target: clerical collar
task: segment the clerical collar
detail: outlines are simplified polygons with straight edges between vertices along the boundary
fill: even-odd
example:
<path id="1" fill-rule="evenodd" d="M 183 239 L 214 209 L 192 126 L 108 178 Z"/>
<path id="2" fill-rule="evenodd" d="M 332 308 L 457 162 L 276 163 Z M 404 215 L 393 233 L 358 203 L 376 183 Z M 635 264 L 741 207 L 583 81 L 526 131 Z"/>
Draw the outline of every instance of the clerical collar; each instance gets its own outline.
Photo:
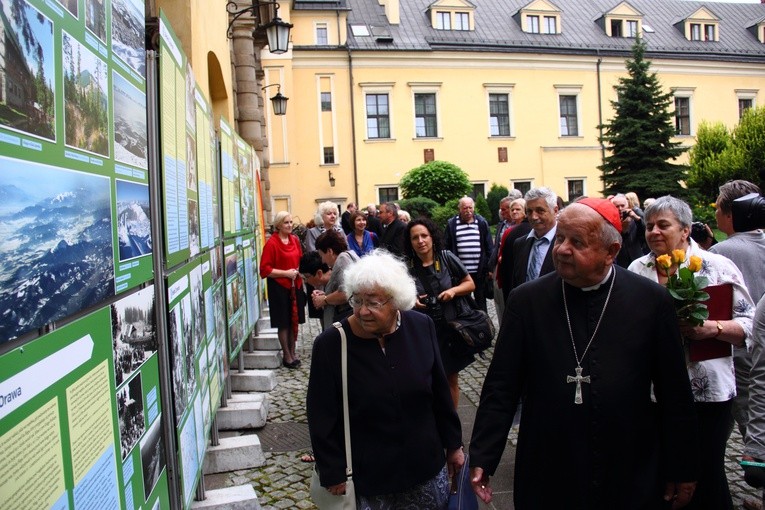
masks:
<path id="1" fill-rule="evenodd" d="M 586 287 L 581 288 L 580 290 L 585 292 L 599 289 L 602 285 L 606 283 L 611 276 L 614 270 L 613 266 L 611 266 L 609 271 L 603 280 L 602 280 L 598 283 L 592 286 Z"/>

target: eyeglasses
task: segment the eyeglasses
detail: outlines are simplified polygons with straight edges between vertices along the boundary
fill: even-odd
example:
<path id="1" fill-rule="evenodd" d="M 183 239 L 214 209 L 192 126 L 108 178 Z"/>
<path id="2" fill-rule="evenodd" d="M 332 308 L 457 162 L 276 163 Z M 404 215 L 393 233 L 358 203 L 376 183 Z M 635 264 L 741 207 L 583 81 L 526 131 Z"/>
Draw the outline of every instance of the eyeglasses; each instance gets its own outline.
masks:
<path id="1" fill-rule="evenodd" d="M 356 309 L 366 306 L 370 310 L 377 311 L 381 309 L 384 305 L 391 301 L 392 297 L 390 297 L 384 301 L 364 300 L 363 298 L 351 295 L 348 301 L 351 306 Z"/>

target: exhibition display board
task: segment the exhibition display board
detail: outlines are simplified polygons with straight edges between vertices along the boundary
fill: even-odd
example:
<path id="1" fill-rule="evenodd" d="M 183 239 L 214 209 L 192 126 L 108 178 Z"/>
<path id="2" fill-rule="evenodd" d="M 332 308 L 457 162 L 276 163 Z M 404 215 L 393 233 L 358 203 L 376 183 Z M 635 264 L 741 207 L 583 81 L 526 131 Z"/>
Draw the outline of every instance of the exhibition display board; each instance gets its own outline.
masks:
<path id="1" fill-rule="evenodd" d="M 189 508 L 197 492 L 203 460 L 226 385 L 229 358 L 237 354 L 259 318 L 261 281 L 257 269 L 262 240 L 257 156 L 224 120 L 216 135 L 213 112 L 164 13 L 159 18 L 159 53 L 145 51 L 145 13 L 143 0 L 0 0 L 0 446 L 0 508 L 121 509 Z"/>
<path id="2" fill-rule="evenodd" d="M 139 0 L 86 1 L 3 0 L 0 4 L 2 47 L 0 112 L 0 233 L 4 242 L 0 243 L 0 344 L 97 306 L 101 302 L 146 282 L 153 277 L 149 206 L 144 31 L 144 2 Z"/>
<path id="3" fill-rule="evenodd" d="M 163 413 L 160 402 L 155 336 L 153 288 L 149 286 L 0 357 L 0 392 L 3 404 L 0 410 L 0 508 L 167 508 L 169 504 L 164 446 L 160 426 Z"/>

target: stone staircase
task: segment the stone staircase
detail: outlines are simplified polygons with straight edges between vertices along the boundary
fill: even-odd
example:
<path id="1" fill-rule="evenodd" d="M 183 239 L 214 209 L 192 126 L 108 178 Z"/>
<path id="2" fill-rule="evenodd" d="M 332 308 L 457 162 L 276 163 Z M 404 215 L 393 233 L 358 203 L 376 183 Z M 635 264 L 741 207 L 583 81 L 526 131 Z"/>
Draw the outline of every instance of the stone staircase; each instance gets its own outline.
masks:
<path id="1" fill-rule="evenodd" d="M 266 461 L 257 433 L 250 433 L 265 426 L 269 409 L 269 393 L 277 386 L 276 371 L 282 365 L 282 355 L 276 329 L 271 328 L 266 308 L 251 337 L 243 346 L 242 355 L 232 362 L 229 373 L 232 394 L 215 414 L 218 432 L 218 445 L 209 445 L 204 460 L 203 471 L 204 475 L 261 467 Z M 205 491 L 205 500 L 192 502 L 192 509 L 218 510 L 261 509 L 256 492 L 250 484 Z"/>

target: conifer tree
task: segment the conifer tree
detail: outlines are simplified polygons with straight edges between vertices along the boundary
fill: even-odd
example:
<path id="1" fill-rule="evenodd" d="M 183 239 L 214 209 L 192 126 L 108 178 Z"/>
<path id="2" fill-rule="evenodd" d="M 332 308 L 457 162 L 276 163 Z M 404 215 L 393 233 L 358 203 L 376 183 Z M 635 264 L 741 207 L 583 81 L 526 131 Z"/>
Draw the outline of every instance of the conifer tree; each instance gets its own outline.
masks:
<path id="1" fill-rule="evenodd" d="M 601 140 L 608 153 L 599 169 L 603 172 L 604 195 L 634 191 L 642 198 L 657 197 L 668 194 L 683 196 L 683 190 L 678 181 L 683 180 L 688 167 L 684 165 L 670 163 L 688 149 L 671 140 L 676 134 L 673 115 L 669 108 L 673 106 L 673 94 L 664 92 L 655 73 L 650 73 L 650 62 L 644 59 L 645 45 L 639 38 L 632 49 L 632 59 L 627 61 L 626 65 L 629 76 L 620 78 L 617 87 L 618 101 L 611 101 L 615 114 L 611 121 L 601 126 Z"/>

